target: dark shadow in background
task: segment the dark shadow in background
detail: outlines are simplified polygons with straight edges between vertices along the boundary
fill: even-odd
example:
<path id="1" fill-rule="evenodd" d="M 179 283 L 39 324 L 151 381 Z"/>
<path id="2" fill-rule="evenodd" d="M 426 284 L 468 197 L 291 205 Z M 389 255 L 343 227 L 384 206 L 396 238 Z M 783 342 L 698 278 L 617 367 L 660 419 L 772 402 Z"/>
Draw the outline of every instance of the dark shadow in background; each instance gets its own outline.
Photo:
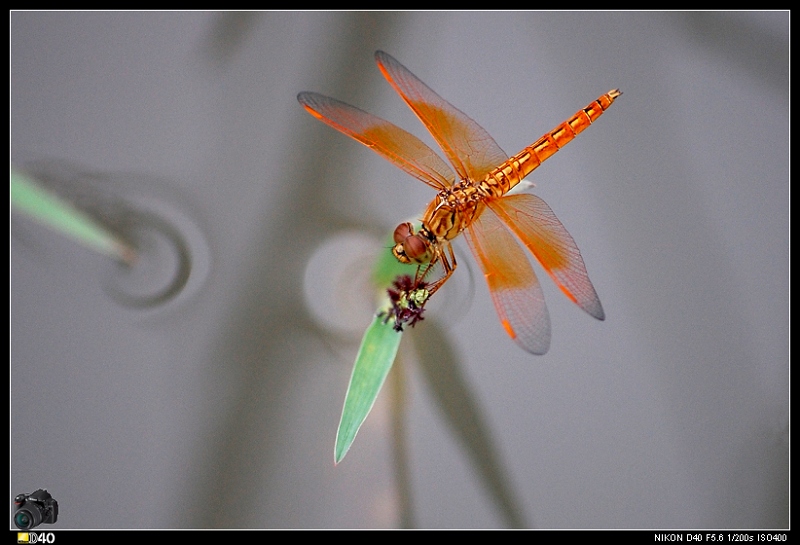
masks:
<path id="1" fill-rule="evenodd" d="M 252 273 L 240 291 L 240 299 L 231 311 L 231 323 L 223 328 L 213 361 L 221 361 L 235 378 L 236 400 L 222 417 L 215 433 L 201 441 L 205 446 L 191 462 L 191 472 L 201 477 L 192 481 L 185 493 L 185 526 L 200 528 L 239 528 L 256 526 L 260 523 L 241 510 L 243 498 L 263 497 L 262 481 L 251 476 L 271 466 L 271 451 L 256 449 L 255 442 L 262 444 L 280 432 L 275 421 L 263 421 L 261 415 L 280 415 L 284 409 L 279 402 L 284 391 L 292 388 L 297 352 L 292 356 L 286 342 L 299 330 L 318 333 L 308 316 L 303 300 L 301 279 L 307 258 L 316 244 L 330 231 L 354 226 L 350 220 L 336 216 L 326 205 L 331 194 L 348 190 L 347 184 L 338 183 L 327 174 L 332 161 L 347 161 L 348 157 L 334 156 L 320 144 L 326 137 L 321 126 L 311 134 L 296 135 L 315 152 L 288 159 L 284 165 L 286 186 L 292 190 L 278 209 L 282 212 L 277 224 L 291 226 L 291 236 L 277 236 L 269 229 L 254 237 L 264 245 L 256 253 L 261 259 L 245 268 Z M 320 66 L 320 72 L 332 75 L 326 89 L 340 96 L 356 96 L 359 90 L 371 90 L 377 81 L 373 76 L 346 69 L 353 58 L 361 52 L 363 35 L 394 35 L 403 19 L 400 15 L 363 13 L 338 15 L 341 25 L 338 34 L 346 38 L 335 40 L 337 62 L 332 66 Z M 217 29 L 213 32 L 215 44 L 222 37 L 237 36 L 237 32 Z M 287 106 L 300 109 L 293 96 L 286 96 Z M 234 47 L 218 45 L 219 50 L 232 51 Z M 231 18 L 223 16 L 220 24 L 230 24 Z M 236 28 L 249 26 L 236 19 Z M 262 437 L 251 438 L 254 430 Z M 271 256 L 291 256 L 288 260 Z M 355 145 L 347 150 L 355 152 Z"/>

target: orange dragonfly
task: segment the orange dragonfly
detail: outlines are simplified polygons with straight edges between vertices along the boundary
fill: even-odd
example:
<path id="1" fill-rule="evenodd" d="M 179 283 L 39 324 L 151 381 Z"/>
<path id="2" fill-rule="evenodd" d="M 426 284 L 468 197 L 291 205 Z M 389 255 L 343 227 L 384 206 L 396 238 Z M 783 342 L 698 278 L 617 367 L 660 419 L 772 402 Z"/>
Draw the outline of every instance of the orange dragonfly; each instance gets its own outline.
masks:
<path id="1" fill-rule="evenodd" d="M 387 121 L 330 97 L 308 92 L 299 93 L 298 100 L 311 115 L 367 146 L 406 172 L 437 190 L 437 194 L 425 211 L 418 231 L 409 223 L 401 223 L 395 231 L 393 254 L 400 262 L 418 264 L 417 277 L 412 286 L 425 286 L 428 291 L 411 289 L 408 294 L 422 306 L 451 276 L 457 265 L 451 242 L 462 232 L 485 277 L 499 318 L 507 333 L 524 349 L 535 354 L 546 354 L 550 344 L 550 321 L 541 287 L 519 241 L 532 253 L 567 297 L 596 319 L 603 320 L 605 315 L 576 243 L 547 204 L 539 197 L 527 193 L 508 195 L 509 191 L 548 158 L 590 125 L 622 94 L 619 90 L 609 91 L 511 158 L 506 155 L 487 131 L 432 90 L 390 55 L 377 50 L 375 59 L 382 74 L 427 128 L 452 165 L 452 169 L 428 146 L 415 136 Z M 430 283 L 421 281 L 436 264 L 443 270 L 441 277 Z"/>

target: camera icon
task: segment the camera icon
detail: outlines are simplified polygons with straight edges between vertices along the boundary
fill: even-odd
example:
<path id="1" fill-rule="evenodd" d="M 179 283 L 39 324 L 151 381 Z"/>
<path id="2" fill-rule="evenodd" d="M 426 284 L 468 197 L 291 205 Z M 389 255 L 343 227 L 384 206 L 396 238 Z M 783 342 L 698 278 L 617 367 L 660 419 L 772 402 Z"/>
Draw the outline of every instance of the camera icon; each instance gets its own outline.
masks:
<path id="1" fill-rule="evenodd" d="M 45 489 L 40 489 L 28 494 L 20 494 L 15 497 L 15 506 L 14 523 L 21 530 L 29 530 L 43 523 L 48 524 L 52 524 L 57 521 L 58 511 L 58 503 Z"/>

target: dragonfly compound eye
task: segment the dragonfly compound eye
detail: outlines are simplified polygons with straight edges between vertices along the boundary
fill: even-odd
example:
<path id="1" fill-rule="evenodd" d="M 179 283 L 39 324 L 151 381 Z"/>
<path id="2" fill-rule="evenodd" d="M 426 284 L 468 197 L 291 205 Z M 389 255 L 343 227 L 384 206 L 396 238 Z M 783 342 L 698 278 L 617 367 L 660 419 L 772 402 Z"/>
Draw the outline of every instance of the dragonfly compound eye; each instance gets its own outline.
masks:
<path id="1" fill-rule="evenodd" d="M 395 242 L 399 244 L 404 242 L 406 238 L 413 235 L 413 227 L 411 223 L 408 222 L 398 225 L 393 234 L 393 238 Z"/>
<path id="2" fill-rule="evenodd" d="M 403 246 L 405 254 L 412 261 L 418 263 L 426 263 L 430 260 L 431 254 L 429 241 L 419 234 L 407 237 L 403 242 Z"/>

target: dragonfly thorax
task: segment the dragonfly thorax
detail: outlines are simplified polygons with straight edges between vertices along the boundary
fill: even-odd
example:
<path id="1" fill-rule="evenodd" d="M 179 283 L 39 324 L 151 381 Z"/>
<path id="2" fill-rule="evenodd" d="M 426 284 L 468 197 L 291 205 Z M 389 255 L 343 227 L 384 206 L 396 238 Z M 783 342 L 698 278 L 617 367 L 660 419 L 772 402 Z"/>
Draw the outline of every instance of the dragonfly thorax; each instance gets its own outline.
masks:
<path id="1" fill-rule="evenodd" d="M 455 238 L 470 225 L 483 209 L 485 199 L 489 196 L 480 185 L 468 180 L 463 181 L 440 191 L 426 209 L 420 230 L 415 233 L 411 223 L 402 223 L 395 229 L 393 254 L 402 263 L 425 264 L 436 260 L 439 256 L 442 244 Z"/>
<path id="2" fill-rule="evenodd" d="M 439 192 L 426 211 L 422 223 L 437 239 L 452 240 L 471 224 L 474 219 L 479 215 L 483 208 L 487 195 L 480 185 L 476 184 L 469 180 L 464 180 Z"/>

